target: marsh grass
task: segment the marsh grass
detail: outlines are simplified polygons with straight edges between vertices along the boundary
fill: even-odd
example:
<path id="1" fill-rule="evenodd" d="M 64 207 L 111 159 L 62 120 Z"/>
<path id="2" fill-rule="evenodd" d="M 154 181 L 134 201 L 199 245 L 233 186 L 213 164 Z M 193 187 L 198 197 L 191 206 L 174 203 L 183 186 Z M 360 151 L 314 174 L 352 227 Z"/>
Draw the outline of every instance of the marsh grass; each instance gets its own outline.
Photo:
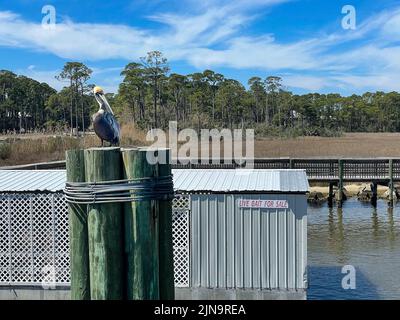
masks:
<path id="1" fill-rule="evenodd" d="M 42 135 L 31 137 L 27 137 L 21 136 L 17 138 L 10 137 L 5 139 L 4 142 L 0 142 L 0 166 L 4 166 L 42 162 L 65 160 L 65 151 L 71 149 L 97 147 L 101 144 L 99 139 L 93 134 L 88 134 L 83 137 L 57 136 L 48 136 Z M 146 144 L 145 137 L 145 133 L 138 130 L 132 125 L 124 125 L 121 129 L 121 147 L 141 146 Z"/>
<path id="2" fill-rule="evenodd" d="M 331 158 L 348 157 L 360 158 L 393 157 L 400 157 L 400 133 L 347 133 L 340 137 L 309 137 L 287 138 L 263 138 L 255 141 L 255 157 L 264 158 L 294 157 L 298 158 L 321 157 Z M 7 138 L 4 142 L 0 142 L 0 166 L 14 165 L 41 162 L 64 160 L 66 150 L 77 148 L 86 148 L 100 146 L 100 141 L 94 134 L 88 134 L 83 137 L 78 138 L 66 136 L 44 136 L 13 138 Z M 146 140 L 146 133 L 137 129 L 132 125 L 124 125 L 121 129 L 121 147 L 128 147 L 150 145 Z"/>
<path id="3" fill-rule="evenodd" d="M 330 158 L 351 157 L 355 158 L 400 157 L 400 133 L 346 133 L 339 137 L 309 137 L 287 138 L 282 139 L 276 138 L 266 138 L 255 141 L 255 153 L 256 157 L 265 158 L 293 157 L 300 158 L 319 157 Z"/>

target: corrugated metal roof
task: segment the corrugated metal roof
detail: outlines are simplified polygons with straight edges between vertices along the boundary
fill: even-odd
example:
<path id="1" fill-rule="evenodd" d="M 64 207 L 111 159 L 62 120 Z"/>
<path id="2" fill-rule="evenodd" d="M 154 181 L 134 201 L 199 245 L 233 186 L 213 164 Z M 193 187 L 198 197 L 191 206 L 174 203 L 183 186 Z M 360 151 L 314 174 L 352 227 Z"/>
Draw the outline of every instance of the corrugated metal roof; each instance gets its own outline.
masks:
<path id="1" fill-rule="evenodd" d="M 248 169 L 191 169 L 177 169 L 173 170 L 174 178 L 174 189 L 179 191 L 194 192 L 206 191 L 215 192 L 242 192 L 249 191 L 258 192 L 262 191 L 279 192 L 307 192 L 309 188 L 307 177 L 304 170 L 286 170 Z"/>
<path id="2" fill-rule="evenodd" d="M 263 191 L 286 192 L 307 192 L 309 188 L 307 177 L 304 170 L 291 170 L 243 169 L 173 169 L 174 189 L 178 191 L 191 192 L 199 192 L 203 191 L 216 192 L 242 192 L 249 191 L 258 192 Z M 66 182 L 66 170 L 0 170 L 0 192 L 13 192 L 46 191 L 55 192 L 63 190 Z"/>
<path id="3" fill-rule="evenodd" d="M 64 189 L 66 180 L 66 170 L 0 170 L 0 192 L 24 192 L 45 191 L 56 192 Z"/>

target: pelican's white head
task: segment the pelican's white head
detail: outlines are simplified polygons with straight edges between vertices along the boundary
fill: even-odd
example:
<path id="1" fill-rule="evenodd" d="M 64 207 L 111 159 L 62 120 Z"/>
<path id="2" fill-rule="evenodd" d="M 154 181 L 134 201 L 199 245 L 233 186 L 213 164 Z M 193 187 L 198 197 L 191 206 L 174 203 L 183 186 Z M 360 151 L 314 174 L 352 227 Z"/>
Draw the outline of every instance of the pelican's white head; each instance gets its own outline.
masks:
<path id="1" fill-rule="evenodd" d="M 94 92 L 94 94 L 104 94 L 104 92 L 102 88 L 98 86 L 95 86 L 93 90 Z"/>

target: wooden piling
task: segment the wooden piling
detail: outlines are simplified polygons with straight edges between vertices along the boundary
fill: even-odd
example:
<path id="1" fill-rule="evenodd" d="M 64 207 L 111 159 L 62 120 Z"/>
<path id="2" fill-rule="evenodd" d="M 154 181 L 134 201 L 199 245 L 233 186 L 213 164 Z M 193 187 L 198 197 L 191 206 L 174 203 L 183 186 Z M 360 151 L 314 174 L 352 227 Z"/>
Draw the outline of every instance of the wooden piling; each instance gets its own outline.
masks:
<path id="1" fill-rule="evenodd" d="M 88 205 L 88 228 L 89 250 L 90 274 L 90 291 L 92 300 L 119 300 L 124 298 L 123 280 L 124 276 L 123 245 L 122 209 L 121 204 L 115 203 L 97 204 L 95 203 Z M 121 179 L 122 175 L 121 170 L 121 156 L 119 148 L 93 148 L 85 150 L 85 169 L 87 182 L 100 182 Z"/>
<path id="2" fill-rule="evenodd" d="M 331 181 L 329 184 L 328 202 L 328 206 L 331 207 L 333 206 L 333 200 L 334 196 L 333 187 L 334 185 Z"/>
<path id="3" fill-rule="evenodd" d="M 160 300 L 173 300 L 175 297 L 174 274 L 173 248 L 172 229 L 172 200 L 167 199 L 163 201 L 159 201 L 159 253 L 160 295 Z M 159 176 L 171 176 L 171 168 L 170 149 L 160 149 L 158 155 L 161 162 L 158 166 Z M 166 164 L 162 162 L 165 160 Z"/>
<path id="4" fill-rule="evenodd" d="M 127 281 L 126 279 L 127 298 L 135 300 L 154 300 L 160 298 L 159 289 L 159 253 L 158 205 L 157 201 L 151 200 L 137 201 L 125 204 L 124 208 L 125 230 L 125 251 L 127 267 Z M 131 179 L 147 177 L 156 177 L 158 173 L 158 166 L 149 164 L 146 158 L 147 151 L 143 149 L 124 149 L 122 152 L 124 175 L 125 179 Z"/>
<path id="5" fill-rule="evenodd" d="M 341 208 L 343 204 L 343 189 L 344 185 L 343 181 L 344 173 L 344 162 L 341 158 L 338 163 L 338 173 L 339 177 L 338 188 L 337 192 L 338 192 L 337 200 L 338 204 L 338 207 Z"/>
<path id="6" fill-rule="evenodd" d="M 371 185 L 372 196 L 371 197 L 371 202 L 372 206 L 376 207 L 377 205 L 377 190 L 378 184 L 375 182 L 374 181 Z"/>
<path id="7" fill-rule="evenodd" d="M 393 159 L 389 159 L 389 199 L 388 203 L 389 207 L 393 207 L 393 203 L 394 199 L 393 198 L 394 188 L 393 171 Z"/>
<path id="8" fill-rule="evenodd" d="M 71 300 L 90 300 L 90 294 L 89 260 L 88 232 L 87 217 L 87 205 L 68 204 L 69 219 L 70 247 L 70 259 L 71 281 Z M 67 182 L 85 182 L 85 174 L 84 151 L 75 149 L 66 151 L 66 160 Z"/>

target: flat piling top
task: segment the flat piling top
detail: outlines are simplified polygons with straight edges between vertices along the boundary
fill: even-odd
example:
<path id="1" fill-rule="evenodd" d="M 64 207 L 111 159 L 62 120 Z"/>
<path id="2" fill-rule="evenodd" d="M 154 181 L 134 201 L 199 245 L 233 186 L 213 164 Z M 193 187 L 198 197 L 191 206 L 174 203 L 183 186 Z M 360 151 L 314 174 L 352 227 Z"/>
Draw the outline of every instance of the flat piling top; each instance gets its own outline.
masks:
<path id="1" fill-rule="evenodd" d="M 136 147 L 127 147 L 125 148 L 121 148 L 121 152 L 131 151 L 135 151 L 139 149 Z"/>
<path id="2" fill-rule="evenodd" d="M 106 151 L 119 150 L 122 148 L 118 147 L 94 147 L 90 148 L 84 150 L 93 151 Z"/>

